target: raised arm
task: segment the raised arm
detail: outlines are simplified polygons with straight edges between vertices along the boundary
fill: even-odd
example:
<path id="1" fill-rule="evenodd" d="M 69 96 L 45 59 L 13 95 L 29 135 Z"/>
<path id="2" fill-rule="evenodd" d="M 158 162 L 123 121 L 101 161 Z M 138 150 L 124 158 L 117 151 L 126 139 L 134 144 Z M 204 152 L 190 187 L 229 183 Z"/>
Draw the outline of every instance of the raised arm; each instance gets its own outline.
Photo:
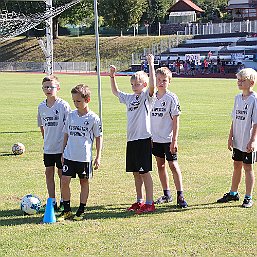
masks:
<path id="1" fill-rule="evenodd" d="M 147 59 L 149 66 L 149 94 L 151 97 L 154 93 L 154 92 L 156 85 L 156 81 L 154 65 L 154 56 L 151 54 L 150 53 L 147 57 Z"/>
<path id="2" fill-rule="evenodd" d="M 116 68 L 114 65 L 111 65 L 110 68 L 110 77 L 111 85 L 112 93 L 116 96 L 118 97 L 119 91 L 116 80 L 115 76 Z"/>

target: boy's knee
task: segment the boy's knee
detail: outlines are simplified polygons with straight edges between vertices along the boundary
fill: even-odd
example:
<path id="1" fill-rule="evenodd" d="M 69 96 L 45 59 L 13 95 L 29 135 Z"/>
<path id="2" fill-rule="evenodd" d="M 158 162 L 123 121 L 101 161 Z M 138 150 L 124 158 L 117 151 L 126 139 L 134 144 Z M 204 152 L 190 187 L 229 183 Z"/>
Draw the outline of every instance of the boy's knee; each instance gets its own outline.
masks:
<path id="1" fill-rule="evenodd" d="M 70 181 L 70 177 L 66 176 L 62 176 L 61 180 L 61 184 L 63 188 L 64 187 L 68 185 L 69 185 Z"/>

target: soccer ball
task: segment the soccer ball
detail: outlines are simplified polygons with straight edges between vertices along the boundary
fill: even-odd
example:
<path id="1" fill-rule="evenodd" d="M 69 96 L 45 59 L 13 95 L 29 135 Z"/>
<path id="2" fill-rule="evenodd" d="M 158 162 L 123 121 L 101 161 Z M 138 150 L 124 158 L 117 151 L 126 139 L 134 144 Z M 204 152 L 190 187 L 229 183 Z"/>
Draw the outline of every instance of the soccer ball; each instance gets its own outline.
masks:
<path id="1" fill-rule="evenodd" d="M 12 151 L 14 155 L 20 155 L 24 153 L 25 151 L 25 146 L 21 143 L 15 143 L 12 147 Z"/>
<path id="2" fill-rule="evenodd" d="M 27 214 L 31 215 L 35 214 L 39 212 L 41 206 L 41 202 L 39 198 L 35 195 L 29 194 L 25 196 L 24 196 L 21 201 L 20 207 L 23 212 Z"/>

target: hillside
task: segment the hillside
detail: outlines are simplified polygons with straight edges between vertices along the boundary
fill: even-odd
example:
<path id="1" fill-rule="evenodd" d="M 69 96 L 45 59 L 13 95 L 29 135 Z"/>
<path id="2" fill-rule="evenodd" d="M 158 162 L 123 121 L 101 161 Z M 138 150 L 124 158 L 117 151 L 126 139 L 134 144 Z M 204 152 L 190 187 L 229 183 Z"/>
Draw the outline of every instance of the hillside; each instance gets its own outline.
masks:
<path id="1" fill-rule="evenodd" d="M 152 45 L 162 42 L 161 45 L 168 45 L 168 40 L 173 47 L 176 43 L 176 36 L 160 36 L 162 37 L 154 36 L 139 36 L 135 37 L 129 36 L 124 37 L 100 37 L 100 54 L 102 60 L 131 60 L 131 54 L 134 53 L 142 54 L 144 48 L 152 48 Z M 84 36 L 82 37 L 61 37 L 54 41 L 54 60 L 58 62 L 74 62 L 95 61 L 95 36 Z M 0 44 L 0 62 L 31 62 L 29 61 L 41 62 L 45 60 L 45 58 L 36 38 L 15 38 Z"/>

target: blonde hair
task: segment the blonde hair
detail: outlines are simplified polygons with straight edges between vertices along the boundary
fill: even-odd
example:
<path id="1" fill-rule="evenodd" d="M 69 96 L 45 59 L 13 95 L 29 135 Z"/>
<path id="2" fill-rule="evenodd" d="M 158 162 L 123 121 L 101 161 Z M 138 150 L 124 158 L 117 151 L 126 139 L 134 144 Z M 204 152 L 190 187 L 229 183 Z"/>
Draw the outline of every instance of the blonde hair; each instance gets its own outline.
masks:
<path id="1" fill-rule="evenodd" d="M 82 98 L 86 99 L 87 100 L 91 99 L 90 98 L 91 92 L 88 86 L 84 84 L 78 84 L 76 87 L 72 88 L 71 93 L 72 94 L 80 94 Z"/>
<path id="2" fill-rule="evenodd" d="M 131 77 L 130 81 L 135 80 L 137 80 L 141 82 L 146 83 L 148 84 L 149 80 L 147 73 L 146 73 L 143 71 L 139 71 L 137 72 L 131 76 Z"/>
<path id="3" fill-rule="evenodd" d="M 172 72 L 166 67 L 160 67 L 162 68 L 158 68 L 156 71 L 156 76 L 159 74 L 166 76 L 169 80 L 169 82 L 171 82 L 172 76 Z"/>
<path id="4" fill-rule="evenodd" d="M 241 70 L 236 74 L 237 78 L 241 78 L 250 80 L 251 81 L 255 84 L 257 81 L 257 73 L 254 69 L 250 68 L 245 68 Z"/>
<path id="5" fill-rule="evenodd" d="M 60 83 L 57 77 L 53 75 L 49 75 L 49 76 L 44 77 L 42 81 L 42 86 L 45 82 L 49 81 L 54 82 L 59 85 Z"/>

